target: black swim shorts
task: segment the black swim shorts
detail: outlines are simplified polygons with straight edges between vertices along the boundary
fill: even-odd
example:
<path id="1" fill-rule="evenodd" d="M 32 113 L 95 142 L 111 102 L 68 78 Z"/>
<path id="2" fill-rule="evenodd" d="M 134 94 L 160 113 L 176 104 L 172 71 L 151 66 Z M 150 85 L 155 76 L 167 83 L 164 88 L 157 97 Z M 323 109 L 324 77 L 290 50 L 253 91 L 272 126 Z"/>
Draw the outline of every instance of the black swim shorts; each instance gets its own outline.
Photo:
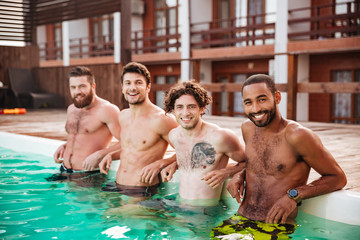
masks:
<path id="1" fill-rule="evenodd" d="M 102 189 L 102 191 L 116 192 L 132 197 L 150 197 L 156 194 L 157 194 L 160 183 L 155 185 L 149 186 L 131 186 L 123 185 L 119 184 L 114 181 L 114 182 L 107 183 Z"/>

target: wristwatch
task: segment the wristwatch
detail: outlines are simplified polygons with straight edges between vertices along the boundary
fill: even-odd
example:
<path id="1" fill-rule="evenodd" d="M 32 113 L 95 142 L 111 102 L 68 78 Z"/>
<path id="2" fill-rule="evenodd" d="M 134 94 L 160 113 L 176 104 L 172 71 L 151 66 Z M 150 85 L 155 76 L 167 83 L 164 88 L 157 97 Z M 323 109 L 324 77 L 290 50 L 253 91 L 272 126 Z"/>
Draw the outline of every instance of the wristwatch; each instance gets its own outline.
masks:
<path id="1" fill-rule="evenodd" d="M 302 202 L 302 200 L 297 189 L 293 188 L 292 188 L 288 190 L 287 193 L 288 197 L 294 200 L 297 204 L 297 206 L 300 206 Z"/>

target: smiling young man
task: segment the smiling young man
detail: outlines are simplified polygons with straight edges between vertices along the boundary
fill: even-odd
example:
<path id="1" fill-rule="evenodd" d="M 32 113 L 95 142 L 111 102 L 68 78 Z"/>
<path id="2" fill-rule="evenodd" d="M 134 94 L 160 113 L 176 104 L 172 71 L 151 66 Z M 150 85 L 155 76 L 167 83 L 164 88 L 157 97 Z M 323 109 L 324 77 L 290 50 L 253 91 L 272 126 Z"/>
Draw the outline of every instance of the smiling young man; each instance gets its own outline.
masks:
<path id="1" fill-rule="evenodd" d="M 245 112 L 249 119 L 242 124 L 242 132 L 245 143 L 245 152 L 247 160 L 246 171 L 235 175 L 228 185 L 228 189 L 232 196 L 237 198 L 240 204 L 240 198 L 244 197 L 237 214 L 253 220 L 264 221 L 268 223 L 284 223 L 293 220 L 296 216 L 301 200 L 317 196 L 343 188 L 346 183 L 346 176 L 329 151 L 325 148 L 316 134 L 310 130 L 293 121 L 283 118 L 278 108 L 281 98 L 280 92 L 276 90 L 274 80 L 267 75 L 259 74 L 250 77 L 244 82 L 242 92 Z M 320 174 L 320 178 L 310 183 L 307 183 L 311 167 Z M 245 197 L 239 189 L 244 188 L 244 177 L 246 178 Z"/>
<path id="2" fill-rule="evenodd" d="M 119 138 L 120 127 L 118 119 L 120 111 L 116 106 L 96 95 L 96 88 L 95 79 L 90 69 L 86 67 L 79 66 L 71 69 L 69 73 L 69 86 L 73 104 L 69 105 L 67 112 L 67 118 L 65 127 L 68 134 L 67 142 L 59 147 L 54 154 L 54 159 L 56 163 L 61 163 L 61 172 L 66 172 L 71 173 L 80 170 L 93 170 L 98 167 L 99 160 L 101 160 L 98 155 L 101 151 L 107 147 L 113 137 Z M 104 153 L 102 157 L 106 154 Z"/>
<path id="3" fill-rule="evenodd" d="M 116 191 L 128 195 L 136 197 L 147 197 L 156 193 L 160 180 L 158 176 L 162 168 L 175 161 L 175 155 L 165 160 L 164 156 L 168 146 L 168 135 L 170 130 L 178 126 L 175 119 L 165 114 L 163 110 L 152 103 L 149 98 L 149 94 L 151 86 L 150 75 L 149 71 L 143 64 L 132 62 L 124 66 L 121 77 L 122 91 L 126 101 L 129 103 L 129 108 L 122 110 L 119 116 L 119 120 L 121 129 L 120 134 L 120 141 L 118 145 L 118 150 L 107 155 L 100 164 L 100 168 L 103 173 L 107 173 L 111 165 L 112 159 L 120 159 L 120 165 L 117 173 L 115 185 L 108 186 L 103 190 Z"/>
<path id="4" fill-rule="evenodd" d="M 206 90 L 202 88 L 199 84 L 192 81 L 188 81 L 171 88 L 165 98 L 165 111 L 173 113 L 180 126 L 172 130 L 169 135 L 170 142 L 174 147 L 176 152 L 177 162 L 170 165 L 161 172 L 163 179 L 167 181 L 171 179 L 176 167 L 178 167 L 180 176 L 179 181 L 179 193 L 181 202 L 187 205 L 198 206 L 213 206 L 218 204 L 221 195 L 223 183 L 225 179 L 241 169 L 245 167 L 244 149 L 235 133 L 227 129 L 221 128 L 214 124 L 206 122 L 202 119 L 206 106 L 211 103 L 211 99 Z M 240 166 L 227 167 L 229 158 L 241 163 Z"/>

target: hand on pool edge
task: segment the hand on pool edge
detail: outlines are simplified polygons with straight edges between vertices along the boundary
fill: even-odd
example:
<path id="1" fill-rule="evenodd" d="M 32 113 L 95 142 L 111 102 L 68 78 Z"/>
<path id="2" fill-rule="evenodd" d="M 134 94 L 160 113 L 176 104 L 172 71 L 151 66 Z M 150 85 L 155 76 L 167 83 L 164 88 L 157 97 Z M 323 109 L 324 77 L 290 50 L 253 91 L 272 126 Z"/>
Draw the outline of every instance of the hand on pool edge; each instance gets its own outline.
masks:
<path id="1" fill-rule="evenodd" d="M 276 223 L 282 223 L 282 224 L 286 223 L 286 221 L 289 215 L 295 210 L 296 210 L 297 205 L 295 201 L 291 199 L 286 195 L 284 195 L 284 196 L 275 202 L 275 203 L 269 211 L 266 217 L 265 223 L 271 223 L 269 224 Z"/>
<path id="2" fill-rule="evenodd" d="M 110 168 L 112 161 L 112 153 L 108 153 L 99 164 L 99 168 L 101 173 L 108 174 L 108 172 Z"/>
<path id="3" fill-rule="evenodd" d="M 143 183 L 151 184 L 159 174 L 160 170 L 160 165 L 159 161 L 156 161 L 146 166 L 142 169 L 140 173 L 140 177 L 139 181 Z"/>
<path id="4" fill-rule="evenodd" d="M 60 145 L 55 152 L 53 156 L 55 163 L 61 163 L 64 161 L 62 160 L 63 158 L 66 146 L 66 143 L 65 143 L 61 145 Z"/>
<path id="5" fill-rule="evenodd" d="M 226 188 L 232 197 L 236 199 L 239 204 L 241 204 L 242 200 L 243 198 L 244 200 L 245 179 L 245 169 L 243 169 L 243 170 L 234 175 L 232 179 L 229 182 Z"/>
<path id="6" fill-rule="evenodd" d="M 177 163 L 176 161 L 170 164 L 166 167 L 162 169 L 160 173 L 161 173 L 162 182 L 167 182 L 171 181 L 172 178 L 178 166 L 177 167 Z"/>

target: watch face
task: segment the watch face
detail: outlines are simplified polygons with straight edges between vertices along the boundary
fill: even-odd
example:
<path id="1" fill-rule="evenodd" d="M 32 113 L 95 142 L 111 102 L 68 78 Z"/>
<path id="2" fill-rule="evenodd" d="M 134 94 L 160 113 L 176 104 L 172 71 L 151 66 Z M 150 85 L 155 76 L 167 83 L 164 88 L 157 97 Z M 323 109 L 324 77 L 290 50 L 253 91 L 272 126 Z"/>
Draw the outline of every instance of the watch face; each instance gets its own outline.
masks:
<path id="1" fill-rule="evenodd" d="M 290 189 L 289 192 L 289 196 L 293 198 L 297 197 L 298 195 L 298 191 L 295 189 Z"/>

